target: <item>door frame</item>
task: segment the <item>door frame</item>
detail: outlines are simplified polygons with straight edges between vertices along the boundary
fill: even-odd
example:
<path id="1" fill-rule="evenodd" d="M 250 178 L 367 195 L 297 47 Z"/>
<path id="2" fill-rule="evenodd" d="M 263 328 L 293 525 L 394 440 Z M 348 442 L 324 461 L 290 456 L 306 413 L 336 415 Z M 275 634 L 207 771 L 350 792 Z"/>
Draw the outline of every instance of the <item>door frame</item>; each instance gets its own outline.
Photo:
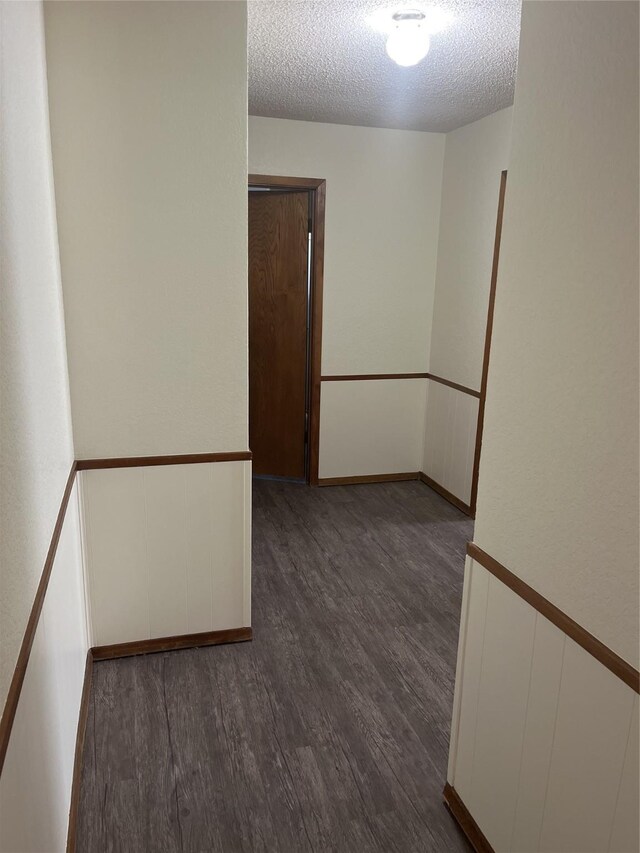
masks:
<path id="1" fill-rule="evenodd" d="M 312 195 L 311 225 L 312 245 L 311 272 L 310 345 L 310 358 L 307 367 L 310 392 L 309 397 L 309 413 L 307 459 L 307 482 L 313 486 L 318 486 L 319 458 L 321 361 L 324 252 L 326 180 L 321 179 L 254 174 L 248 174 L 248 186 L 275 189 L 308 190 Z"/>

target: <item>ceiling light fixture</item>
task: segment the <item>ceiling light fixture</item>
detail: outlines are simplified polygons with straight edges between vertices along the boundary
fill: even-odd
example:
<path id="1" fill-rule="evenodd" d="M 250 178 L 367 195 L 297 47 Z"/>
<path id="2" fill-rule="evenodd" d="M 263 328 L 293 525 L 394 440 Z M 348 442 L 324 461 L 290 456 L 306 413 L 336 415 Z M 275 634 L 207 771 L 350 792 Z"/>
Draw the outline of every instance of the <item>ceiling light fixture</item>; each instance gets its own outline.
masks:
<path id="1" fill-rule="evenodd" d="M 453 22 L 453 15 L 440 6 L 426 6 L 419 8 L 396 9 L 380 8 L 366 19 L 371 27 L 387 36 L 387 55 L 401 66 L 409 66 L 417 64 L 427 55 L 430 45 L 430 37 L 448 27 Z"/>
<path id="2" fill-rule="evenodd" d="M 425 13 L 415 10 L 408 10 L 395 13 L 392 17 L 394 24 L 386 43 L 386 51 L 389 57 L 399 65 L 405 67 L 416 65 L 427 55 L 430 47 L 429 31 L 424 27 Z"/>

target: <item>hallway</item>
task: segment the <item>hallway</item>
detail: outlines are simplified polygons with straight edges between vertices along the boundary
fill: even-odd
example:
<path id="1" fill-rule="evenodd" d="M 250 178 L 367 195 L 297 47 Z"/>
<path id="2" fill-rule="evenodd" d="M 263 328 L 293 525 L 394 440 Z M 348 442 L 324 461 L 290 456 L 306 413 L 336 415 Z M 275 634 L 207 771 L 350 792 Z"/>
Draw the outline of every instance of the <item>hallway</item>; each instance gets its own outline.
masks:
<path id="1" fill-rule="evenodd" d="M 269 481 L 253 481 L 253 642 L 97 662 L 95 668 L 84 758 L 78 849 L 84 851 L 284 851 L 453 851 L 468 848 L 443 804 L 465 547 L 472 534 L 472 522 L 423 484 L 410 482 L 315 489 Z"/>

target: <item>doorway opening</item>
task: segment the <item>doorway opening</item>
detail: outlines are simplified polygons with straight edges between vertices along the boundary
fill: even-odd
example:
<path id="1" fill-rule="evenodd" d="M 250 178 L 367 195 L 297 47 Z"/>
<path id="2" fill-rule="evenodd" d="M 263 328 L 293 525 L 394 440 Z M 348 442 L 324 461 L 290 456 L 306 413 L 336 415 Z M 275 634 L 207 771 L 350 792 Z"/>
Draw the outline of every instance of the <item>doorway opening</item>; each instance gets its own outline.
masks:
<path id="1" fill-rule="evenodd" d="M 249 180 L 249 442 L 253 457 L 254 476 L 318 484 L 323 271 L 326 180 L 250 174 Z"/>

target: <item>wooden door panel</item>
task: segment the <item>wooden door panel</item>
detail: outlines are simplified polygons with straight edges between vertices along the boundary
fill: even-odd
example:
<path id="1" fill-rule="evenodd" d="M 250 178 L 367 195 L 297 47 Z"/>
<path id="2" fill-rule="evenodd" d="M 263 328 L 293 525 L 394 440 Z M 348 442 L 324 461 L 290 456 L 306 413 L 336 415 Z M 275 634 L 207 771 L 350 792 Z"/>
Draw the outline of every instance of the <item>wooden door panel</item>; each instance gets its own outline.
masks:
<path id="1" fill-rule="evenodd" d="M 307 193 L 254 192 L 249 194 L 249 431 L 254 473 L 303 479 L 305 475 L 305 425 L 307 358 L 307 267 L 309 200 Z"/>

